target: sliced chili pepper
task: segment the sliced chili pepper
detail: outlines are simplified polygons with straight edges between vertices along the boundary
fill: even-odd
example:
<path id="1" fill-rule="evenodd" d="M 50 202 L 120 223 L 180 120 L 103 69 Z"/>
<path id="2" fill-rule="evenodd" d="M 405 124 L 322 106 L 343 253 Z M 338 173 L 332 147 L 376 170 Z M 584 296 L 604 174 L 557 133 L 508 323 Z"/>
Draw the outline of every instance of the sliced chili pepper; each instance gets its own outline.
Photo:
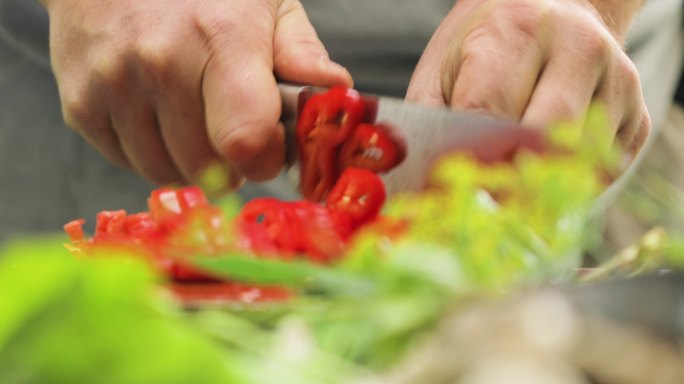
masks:
<path id="1" fill-rule="evenodd" d="M 283 202 L 270 198 L 254 199 L 246 204 L 237 219 L 237 223 L 243 237 L 243 246 L 260 254 L 272 254 L 285 259 L 291 258 L 298 255 L 308 256 L 311 261 L 326 262 L 341 254 L 343 242 L 334 225 L 328 210 L 321 205 L 305 201 L 293 202 Z"/>
<path id="2" fill-rule="evenodd" d="M 343 87 L 333 87 L 327 93 L 313 95 L 307 102 L 301 112 L 297 127 L 297 136 L 301 166 L 301 191 L 308 200 L 319 201 L 323 199 L 326 193 L 332 186 L 340 171 L 336 159 L 341 145 L 363 119 L 365 114 L 365 105 L 359 94 L 354 90 Z"/>
<path id="3" fill-rule="evenodd" d="M 320 263 L 327 263 L 340 257 L 345 246 L 346 234 L 342 229 L 338 227 L 336 222 L 332 217 L 331 213 L 325 206 L 305 201 L 287 203 L 295 214 L 297 222 L 296 228 L 304 235 L 299 237 L 300 244 L 299 247 L 300 252 L 308 256 L 309 260 Z"/>
<path id="4" fill-rule="evenodd" d="M 375 218 L 379 212 L 385 199 L 385 190 L 381 179 L 372 172 L 364 169 L 348 168 L 342 175 L 328 196 L 326 206 L 306 201 L 292 202 L 282 202 L 272 198 L 255 199 L 246 204 L 237 218 L 237 224 L 243 238 L 243 247 L 262 254 L 277 253 L 280 257 L 289 258 L 295 255 L 306 255 L 310 260 L 323 263 L 330 262 L 341 255 L 346 241 L 359 226 Z"/>
<path id="5" fill-rule="evenodd" d="M 208 206 L 209 204 L 207 199 L 202 189 L 196 186 L 190 186 L 188 187 L 181 188 L 176 191 L 176 198 L 181 212 L 185 212 L 193 208 L 200 206 Z"/>
<path id="6" fill-rule="evenodd" d="M 273 199 L 255 199 L 245 205 L 232 226 L 228 226 L 220 209 L 210 205 L 199 188 L 159 189 L 152 192 L 148 200 L 149 212 L 127 215 L 125 211 L 104 211 L 98 214 L 95 235 L 88 240 L 83 233 L 84 220 L 75 220 L 64 226 L 72 241 L 75 251 L 86 254 L 97 247 L 138 250 L 154 268 L 177 284 L 211 284 L 215 287 L 230 287 L 238 292 L 250 292 L 249 287 L 230 283 L 221 285 L 219 280 L 196 269 L 184 257 L 192 253 L 217 254 L 229 249 L 247 249 L 259 255 L 286 259 L 301 256 L 318 263 L 329 263 L 342 255 L 347 241 L 358 227 L 376 217 L 385 198 L 384 187 L 379 177 L 369 170 L 349 168 L 342 175 L 329 194 L 326 205 L 306 201 L 284 202 Z M 275 287 L 275 294 L 282 297 L 290 294 Z M 212 291 L 212 295 L 220 295 L 220 291 Z"/>
<path id="7" fill-rule="evenodd" d="M 352 230 L 356 230 L 357 227 L 368 222 L 376 217 L 380 211 L 386 198 L 386 194 L 383 182 L 378 175 L 368 170 L 359 168 L 348 168 L 342 174 L 336 184 L 330 192 L 326 200 L 326 207 L 338 215 L 349 218 Z"/>
<path id="8" fill-rule="evenodd" d="M 95 230 L 95 236 L 104 236 L 114 234 L 125 234 L 126 218 L 126 210 L 118 210 L 116 211 L 102 211 L 97 216 Z"/>
<path id="9" fill-rule="evenodd" d="M 166 227 L 170 230 L 172 226 L 171 224 L 180 213 L 180 208 L 177 197 L 176 191 L 169 188 L 160 188 L 152 191 L 148 200 L 148 206 L 151 217 L 158 227 Z"/>
<path id="10" fill-rule="evenodd" d="M 364 124 L 358 125 L 340 151 L 339 161 L 342 169 L 350 167 L 363 168 L 378 173 L 387 171 L 398 165 L 405 157 L 405 152 L 404 145 L 392 136 L 388 126 L 380 124 Z"/>
<path id="11" fill-rule="evenodd" d="M 194 268 L 184 262 L 180 260 L 172 260 L 168 273 L 169 277 L 176 282 L 217 282 L 221 280 L 209 276 L 205 273 Z"/>
<path id="12" fill-rule="evenodd" d="M 156 225 L 148 211 L 140 213 L 128 215 L 125 220 L 125 232 L 130 236 L 134 238 L 147 238 L 158 237 L 159 232 Z"/>
<path id="13" fill-rule="evenodd" d="M 64 229 L 67 234 L 72 242 L 75 243 L 80 242 L 86 240 L 83 228 L 85 221 L 84 219 L 76 219 L 71 221 L 64 225 Z"/>
<path id="14" fill-rule="evenodd" d="M 330 138 L 335 134 L 329 130 L 321 130 L 318 135 L 315 143 L 311 143 L 312 148 L 308 150 L 310 154 L 309 157 L 301 161 L 301 182 L 300 187 L 303 195 L 311 201 L 317 202 L 322 200 L 332 186 L 339 175 L 340 169 L 338 162 L 338 148 L 341 146 Z"/>
<path id="15" fill-rule="evenodd" d="M 183 300 L 186 305 L 193 306 L 202 306 L 213 303 L 235 302 L 252 303 L 282 301 L 289 299 L 292 295 L 287 289 L 276 287 L 261 287 L 253 286 L 232 282 L 221 282 L 219 283 L 204 283 L 200 284 L 186 283 L 176 283 L 170 285 L 170 289 L 175 295 Z"/>
<path id="16" fill-rule="evenodd" d="M 240 244 L 243 249 L 248 249 L 263 254 L 271 253 L 275 254 L 279 251 L 290 256 L 294 248 L 292 245 L 285 243 L 286 241 L 295 242 L 297 233 L 290 231 L 293 225 L 291 217 L 287 217 L 287 213 L 283 209 L 285 203 L 273 198 L 261 198 L 252 200 L 245 205 L 236 219 L 236 223 L 242 236 L 242 244 Z"/>

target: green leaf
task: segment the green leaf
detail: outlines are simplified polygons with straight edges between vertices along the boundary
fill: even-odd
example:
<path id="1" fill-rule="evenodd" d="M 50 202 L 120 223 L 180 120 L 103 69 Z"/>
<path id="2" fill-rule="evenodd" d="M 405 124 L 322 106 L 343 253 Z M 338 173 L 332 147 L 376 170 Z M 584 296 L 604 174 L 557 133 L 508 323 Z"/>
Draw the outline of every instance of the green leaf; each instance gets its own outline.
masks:
<path id="1" fill-rule="evenodd" d="M 61 243 L 34 241 L 10 246 L 0 254 L 0 287 L 2 294 L 0 314 L 0 382 L 65 384 L 70 383 L 203 383 L 234 382 L 236 369 L 211 339 L 184 320 L 180 311 L 159 293 L 155 277 L 142 262 L 120 257 L 76 260 L 63 252 Z"/>
<path id="2" fill-rule="evenodd" d="M 368 280 L 327 267 L 319 266 L 303 261 L 287 261 L 271 259 L 260 259 L 239 254 L 226 254 L 219 256 L 207 256 L 197 255 L 188 259 L 193 265 L 211 274 L 229 279 L 253 284 L 286 286 L 311 291 L 322 291 L 330 293 L 357 295 L 363 295 L 373 291 L 373 284 Z"/>

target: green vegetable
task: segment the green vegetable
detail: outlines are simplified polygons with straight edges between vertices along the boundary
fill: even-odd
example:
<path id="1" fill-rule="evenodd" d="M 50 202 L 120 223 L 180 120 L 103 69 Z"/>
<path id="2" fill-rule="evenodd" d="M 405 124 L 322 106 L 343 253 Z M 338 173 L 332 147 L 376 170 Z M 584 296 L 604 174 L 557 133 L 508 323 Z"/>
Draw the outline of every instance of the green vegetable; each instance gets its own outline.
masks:
<path id="1" fill-rule="evenodd" d="M 114 256 L 99 260 L 77 260 L 53 241 L 34 241 L 21 244 L 14 244 L 4 250 L 0 258 L 0 383 L 113 383 L 208 383 L 235 382 L 235 375 L 227 357 L 214 341 L 189 324 L 171 301 L 160 296 L 154 277 L 145 266 L 134 260 Z"/>

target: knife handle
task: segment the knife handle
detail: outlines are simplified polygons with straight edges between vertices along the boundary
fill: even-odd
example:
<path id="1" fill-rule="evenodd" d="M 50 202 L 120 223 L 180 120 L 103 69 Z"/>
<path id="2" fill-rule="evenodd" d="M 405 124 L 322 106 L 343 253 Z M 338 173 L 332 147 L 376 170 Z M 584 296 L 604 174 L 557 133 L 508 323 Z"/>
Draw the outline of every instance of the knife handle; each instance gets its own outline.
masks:
<path id="1" fill-rule="evenodd" d="M 296 126 L 297 122 L 299 105 L 299 94 L 302 88 L 303 87 L 287 84 L 278 83 L 281 96 L 282 107 L 280 120 L 284 128 L 285 150 L 285 161 L 287 168 L 296 162 L 297 154 Z"/>

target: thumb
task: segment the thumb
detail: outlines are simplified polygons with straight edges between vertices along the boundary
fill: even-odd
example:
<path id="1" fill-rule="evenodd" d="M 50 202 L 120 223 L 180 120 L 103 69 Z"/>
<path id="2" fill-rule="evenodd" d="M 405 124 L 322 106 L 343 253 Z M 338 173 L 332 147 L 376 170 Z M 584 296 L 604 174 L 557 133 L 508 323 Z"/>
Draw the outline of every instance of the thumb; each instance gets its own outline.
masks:
<path id="1" fill-rule="evenodd" d="M 317 35 L 306 14 L 304 9 L 299 0 L 282 0 L 279 5 L 277 21 L 274 38 L 274 70 L 277 77 L 282 80 L 295 83 L 325 86 L 341 85 L 351 87 L 353 82 L 350 73 L 342 66 L 330 60 L 327 52 Z"/>

